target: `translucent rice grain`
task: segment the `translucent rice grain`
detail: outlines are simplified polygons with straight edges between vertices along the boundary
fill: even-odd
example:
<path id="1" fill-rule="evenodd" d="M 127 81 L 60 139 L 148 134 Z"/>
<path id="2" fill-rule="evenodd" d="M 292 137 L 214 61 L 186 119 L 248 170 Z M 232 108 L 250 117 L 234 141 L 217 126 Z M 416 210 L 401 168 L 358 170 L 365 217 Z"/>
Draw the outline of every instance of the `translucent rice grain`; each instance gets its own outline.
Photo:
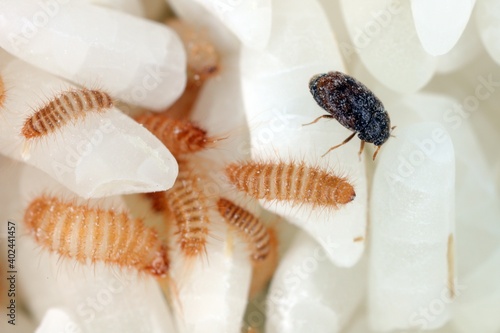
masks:
<path id="1" fill-rule="evenodd" d="M 144 16 L 143 0 L 86 0 L 92 3 L 101 6 L 110 8 L 124 12 L 133 15 L 141 17 Z"/>
<path id="2" fill-rule="evenodd" d="M 98 197 L 117 194 L 165 190 L 171 187 L 177 174 L 177 162 L 163 144 L 144 128 L 115 108 L 100 113 L 90 114 L 83 119 L 74 120 L 57 130 L 42 137 L 26 140 L 20 133 L 26 119 L 55 95 L 62 91 L 76 88 L 66 82 L 18 60 L 13 60 L 1 65 L 0 74 L 7 88 L 7 95 L 3 106 L 0 110 L 2 119 L 0 123 L 0 152 L 12 158 L 23 161 L 40 169 L 82 197 Z"/>
<path id="3" fill-rule="evenodd" d="M 377 0 L 368 1 L 360 0 L 340 0 L 345 23 L 351 38 L 352 45 L 344 46 L 358 53 L 362 61 L 369 71 L 382 83 L 393 90 L 402 93 L 408 93 L 417 91 L 425 85 L 432 77 L 436 68 L 437 60 L 423 49 L 416 33 L 409 1 Z"/>
<path id="4" fill-rule="evenodd" d="M 500 20 L 499 16 L 500 10 L 500 3 L 495 0 L 482 0 L 478 2 L 476 13 L 476 19 L 480 37 L 488 53 L 497 64 L 500 64 Z"/>
<path id="5" fill-rule="evenodd" d="M 175 101 L 183 91 L 186 81 L 185 67 L 186 61 L 184 49 L 178 37 L 166 26 L 141 19 L 114 10 L 96 6 L 79 1 L 55 1 L 41 5 L 36 0 L 27 0 L 22 2 L 5 1 L 0 4 L 0 46 L 9 52 L 30 63 L 47 71 L 83 85 L 96 85 L 106 90 L 113 96 L 129 103 L 157 110 L 167 107 Z"/>
<path id="6" fill-rule="evenodd" d="M 237 244 L 231 237 L 224 228 L 220 228 L 216 238 L 208 244 L 206 254 L 192 261 L 188 262 L 183 259 L 183 255 L 174 250 L 172 254 L 172 260 L 171 273 L 177 287 L 173 294 L 174 310 L 179 333 L 206 333 L 237 332 L 240 327 L 246 305 L 251 276 L 251 264 L 244 244 Z"/>
<path id="7" fill-rule="evenodd" d="M 450 51 L 457 42 L 462 34 L 470 18 L 475 2 L 475 0 L 441 0 L 437 1 L 429 0 L 411 0 L 411 7 L 417 34 L 421 42 L 424 49 L 431 55 L 435 56 L 444 54 Z"/>
<path id="8" fill-rule="evenodd" d="M 360 304 L 365 291 L 366 269 L 366 261 L 362 261 L 352 268 L 339 268 L 330 263 L 322 247 L 304 232 L 300 232 L 296 237 L 289 250 L 282 259 L 272 283 L 269 293 L 270 302 L 268 303 L 267 314 L 266 333 L 299 333 L 307 331 L 316 332 L 340 332 L 347 324 L 356 309 Z"/>
<path id="9" fill-rule="evenodd" d="M 427 122 L 404 127 L 397 139 L 388 142 L 375 172 L 371 200 L 371 248 L 369 282 L 369 309 L 371 326 L 374 330 L 387 331 L 398 329 L 420 329 L 427 330 L 441 327 L 449 320 L 451 304 L 456 296 L 455 250 L 452 239 L 454 238 L 454 202 L 455 162 L 453 146 L 450 138 L 445 129 L 437 123 Z"/>
<path id="10" fill-rule="evenodd" d="M 271 22 L 272 8 L 271 4 L 272 0 L 249 0 L 245 1 L 235 0 L 228 1 L 212 0 L 188 0 L 197 2 L 209 11 L 213 15 L 222 21 L 222 23 L 238 37 L 245 46 L 255 48 L 263 48 L 268 42 L 271 29 Z"/>

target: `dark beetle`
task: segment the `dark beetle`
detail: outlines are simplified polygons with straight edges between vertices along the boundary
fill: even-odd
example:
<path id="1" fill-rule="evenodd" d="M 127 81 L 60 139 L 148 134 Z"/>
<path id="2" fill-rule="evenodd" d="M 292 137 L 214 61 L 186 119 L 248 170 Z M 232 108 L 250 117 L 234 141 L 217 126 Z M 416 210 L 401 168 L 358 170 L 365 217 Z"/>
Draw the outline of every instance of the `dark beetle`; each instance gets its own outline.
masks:
<path id="1" fill-rule="evenodd" d="M 345 127 L 354 133 L 341 143 L 329 149 L 323 156 L 324 156 L 332 150 L 341 146 L 348 142 L 354 137 L 356 132 L 361 140 L 359 155 L 363 150 L 365 142 L 373 143 L 377 148 L 373 156 L 374 160 L 381 146 L 387 141 L 390 135 L 391 129 L 389 116 L 382 103 L 367 87 L 352 77 L 340 72 L 329 72 L 325 74 L 319 74 L 312 77 L 309 83 L 309 88 L 311 93 L 318 104 L 330 114 L 319 117 L 311 123 L 304 125 L 309 125 L 315 123 L 322 118 L 334 118 Z"/>

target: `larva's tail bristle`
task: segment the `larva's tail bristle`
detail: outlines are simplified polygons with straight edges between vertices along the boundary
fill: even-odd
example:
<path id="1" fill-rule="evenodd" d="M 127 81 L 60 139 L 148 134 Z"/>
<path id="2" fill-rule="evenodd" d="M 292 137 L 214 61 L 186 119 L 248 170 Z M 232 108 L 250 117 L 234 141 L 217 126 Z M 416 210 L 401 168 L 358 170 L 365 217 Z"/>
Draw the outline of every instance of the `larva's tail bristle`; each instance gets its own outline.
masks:
<path id="1" fill-rule="evenodd" d="M 167 249 L 163 246 L 154 229 L 146 226 L 140 219 L 131 219 L 127 213 L 121 213 L 111 210 L 104 210 L 62 201 L 56 197 L 42 196 L 33 200 L 26 209 L 24 221 L 28 230 L 34 237 L 36 242 L 46 249 L 57 253 L 65 258 L 71 258 L 83 263 L 101 261 L 105 263 L 130 268 L 156 276 L 163 276 L 167 274 L 169 265 Z"/>
<path id="2" fill-rule="evenodd" d="M 235 228 L 240 235 L 247 241 L 251 249 L 252 255 L 251 253 L 252 260 L 257 261 L 265 260 L 269 253 L 270 247 L 270 239 L 267 228 L 265 226 L 260 220 L 248 211 L 229 200 L 224 198 L 220 198 L 217 203 L 218 210 L 221 215 L 231 227 Z"/>
<path id="3" fill-rule="evenodd" d="M 77 89 L 63 92 L 54 98 L 36 111 L 32 116 L 27 118 L 20 133 L 27 139 L 31 139 L 44 136 L 55 131 L 65 125 L 73 119 L 85 117 L 86 113 L 91 111 L 96 112 L 101 112 L 112 107 L 113 103 L 112 99 L 107 93 L 97 90 Z"/>
<path id="4" fill-rule="evenodd" d="M 287 163 L 280 162 L 274 163 L 246 162 L 244 163 L 232 163 L 226 166 L 225 172 L 228 179 L 237 189 L 256 199 L 287 201 L 293 205 L 310 204 L 313 208 L 318 206 L 334 208 L 352 201 L 355 197 L 355 191 L 353 187 L 345 178 L 337 176 L 317 167 L 310 167 L 302 163 Z"/>
<path id="5" fill-rule="evenodd" d="M 141 124 L 153 134 L 175 155 L 194 153 L 213 146 L 216 142 L 222 140 L 219 138 L 208 137 L 205 130 L 188 121 L 175 119 L 163 114 L 144 114 L 135 118 L 136 121 Z"/>

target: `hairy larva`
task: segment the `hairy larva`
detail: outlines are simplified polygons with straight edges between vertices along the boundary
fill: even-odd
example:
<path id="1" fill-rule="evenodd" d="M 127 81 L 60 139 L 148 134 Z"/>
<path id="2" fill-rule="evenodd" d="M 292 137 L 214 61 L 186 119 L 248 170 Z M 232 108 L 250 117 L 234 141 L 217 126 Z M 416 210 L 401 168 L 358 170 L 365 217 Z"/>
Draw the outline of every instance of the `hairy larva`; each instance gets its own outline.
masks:
<path id="1" fill-rule="evenodd" d="M 86 205 L 77 205 L 71 202 L 65 202 L 55 197 L 41 196 L 32 201 L 25 211 L 24 221 L 29 231 L 41 246 L 66 258 L 72 258 L 82 263 L 100 261 L 110 264 L 133 268 L 141 272 L 148 273 L 156 277 L 165 277 L 168 271 L 169 263 L 167 251 L 159 239 L 155 230 L 144 225 L 141 219 L 133 219 L 123 212 L 90 208 Z"/>
<path id="2" fill-rule="evenodd" d="M 213 147 L 214 144 L 221 139 L 217 138 L 208 137 L 206 131 L 200 128 L 189 121 L 173 119 L 163 114 L 144 114 L 135 118 L 136 121 L 141 124 L 152 133 L 175 155 L 198 152 L 203 149 Z"/>
<path id="3" fill-rule="evenodd" d="M 268 162 L 252 162 L 233 163 L 226 166 L 225 172 L 230 182 L 238 189 L 257 199 L 284 201 L 288 201 L 294 205 L 305 204 L 310 204 L 315 207 L 319 206 L 336 208 L 340 205 L 351 202 L 355 197 L 354 187 L 343 177 L 339 177 L 317 167 L 307 166 L 304 162 L 287 164 L 283 162 L 276 163 Z"/>
<path id="4" fill-rule="evenodd" d="M 208 199 L 202 191 L 202 186 L 203 180 L 200 175 L 192 170 L 187 163 L 179 161 L 179 175 L 173 187 L 167 191 L 165 195 L 169 210 L 174 217 L 177 228 L 177 241 L 182 252 L 188 257 L 196 256 L 206 252 L 206 246 L 210 223 L 209 214 L 209 204 Z"/>
<path id="5" fill-rule="evenodd" d="M 98 90 L 80 89 L 75 89 L 61 93 L 36 111 L 33 115 L 25 120 L 21 133 L 26 139 L 30 139 L 44 136 L 55 131 L 63 126 L 73 119 L 85 117 L 86 113 L 90 111 L 100 112 L 113 106 L 113 102 L 110 96 L 106 93 Z"/>
<path id="6" fill-rule="evenodd" d="M 455 296 L 455 269 L 454 254 L 455 250 L 454 243 L 454 238 L 453 234 L 450 234 L 448 238 L 447 254 L 448 272 L 448 289 L 450 294 L 450 298 L 454 298 Z"/>
<path id="7" fill-rule="evenodd" d="M 187 64 L 188 86 L 200 86 L 204 81 L 218 73 L 220 66 L 220 61 L 219 56 L 214 46 L 208 38 L 207 33 L 190 25 L 185 22 L 175 19 L 168 21 L 168 25 L 178 34 L 182 41 L 186 50 L 187 56 Z"/>
<path id="8" fill-rule="evenodd" d="M 240 236 L 247 241 L 251 249 L 251 260 L 258 261 L 264 260 L 268 256 L 270 249 L 270 237 L 267 227 L 256 217 L 248 211 L 229 200 L 224 198 L 220 198 L 217 203 L 218 211 L 228 224 L 235 229 Z"/>

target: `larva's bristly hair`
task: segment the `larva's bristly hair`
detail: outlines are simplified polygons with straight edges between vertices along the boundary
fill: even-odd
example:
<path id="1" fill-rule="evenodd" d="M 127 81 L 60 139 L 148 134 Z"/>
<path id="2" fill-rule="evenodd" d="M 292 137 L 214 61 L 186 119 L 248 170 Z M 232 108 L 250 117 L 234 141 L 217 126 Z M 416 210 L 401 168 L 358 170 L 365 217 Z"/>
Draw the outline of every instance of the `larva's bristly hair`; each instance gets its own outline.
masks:
<path id="1" fill-rule="evenodd" d="M 237 189 L 256 199 L 263 199 L 269 201 L 287 201 L 293 205 L 310 204 L 313 208 L 320 207 L 337 208 L 341 205 L 351 202 L 356 196 L 354 188 L 345 177 L 340 177 L 318 167 L 308 166 L 303 162 L 294 163 L 274 162 L 262 162 L 250 161 L 252 162 L 232 163 L 226 166 L 225 172 L 228 179 Z"/>
<path id="2" fill-rule="evenodd" d="M 447 247 L 447 254 L 448 276 L 448 281 L 447 281 L 450 298 L 454 298 L 455 296 L 455 254 L 454 235 L 450 234 L 448 238 Z"/>
<path id="3" fill-rule="evenodd" d="M 150 274 L 156 277 L 164 277 L 168 275 L 169 261 L 166 247 L 161 243 L 155 230 L 144 225 L 142 219 L 132 219 L 127 213 L 92 208 L 86 205 L 77 205 L 71 202 L 66 202 L 55 197 L 43 195 L 32 200 L 25 212 L 24 221 L 28 231 L 32 234 L 37 243 L 48 250 L 58 253 L 62 258 L 71 258 L 83 263 L 101 261 L 107 264 L 130 268 Z"/>
<path id="4" fill-rule="evenodd" d="M 81 89 L 73 89 L 62 92 L 36 111 L 34 114 L 25 120 L 21 133 L 26 139 L 31 139 L 44 136 L 53 132 L 65 125 L 70 121 L 85 117 L 88 112 L 100 112 L 113 107 L 113 99 L 106 93 L 99 90 L 92 90 L 83 88 Z"/>
<path id="5" fill-rule="evenodd" d="M 0 77 L 0 108 L 2 108 L 6 97 L 5 85 L 4 84 L 2 77 Z"/>
<path id="6" fill-rule="evenodd" d="M 174 217 L 177 228 L 177 241 L 182 253 L 187 257 L 194 257 L 206 253 L 206 246 L 210 223 L 209 212 L 209 201 L 202 189 L 203 178 L 191 168 L 189 164 L 179 160 L 179 174 L 173 187 L 166 192 L 166 200 L 169 210 Z"/>
<path id="7" fill-rule="evenodd" d="M 260 220 L 248 211 L 229 200 L 224 198 L 220 198 L 217 203 L 217 207 L 220 214 L 231 227 L 236 230 L 239 235 L 247 241 L 251 249 L 251 258 L 255 261 L 260 261 L 266 259 L 270 251 L 270 237 L 268 229 Z"/>
<path id="8" fill-rule="evenodd" d="M 136 121 L 141 124 L 153 134 L 175 155 L 193 153 L 204 149 L 213 147 L 216 142 L 222 140 L 222 138 L 208 137 L 206 131 L 186 120 L 179 120 L 171 118 L 166 115 L 157 113 L 155 114 L 144 114 L 135 118 Z"/>

